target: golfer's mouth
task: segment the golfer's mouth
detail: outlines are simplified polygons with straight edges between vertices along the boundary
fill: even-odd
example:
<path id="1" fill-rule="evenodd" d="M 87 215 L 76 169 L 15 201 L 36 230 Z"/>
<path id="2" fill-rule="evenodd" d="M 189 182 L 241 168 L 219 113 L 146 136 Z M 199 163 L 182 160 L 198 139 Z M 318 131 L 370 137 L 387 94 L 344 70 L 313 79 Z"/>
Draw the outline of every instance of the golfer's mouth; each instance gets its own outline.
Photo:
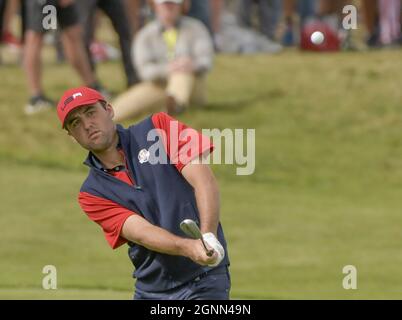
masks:
<path id="1" fill-rule="evenodd" d="M 102 132 L 98 130 L 93 132 L 87 137 L 90 139 L 94 139 L 92 138 L 96 137 L 96 135 L 101 133 Z"/>

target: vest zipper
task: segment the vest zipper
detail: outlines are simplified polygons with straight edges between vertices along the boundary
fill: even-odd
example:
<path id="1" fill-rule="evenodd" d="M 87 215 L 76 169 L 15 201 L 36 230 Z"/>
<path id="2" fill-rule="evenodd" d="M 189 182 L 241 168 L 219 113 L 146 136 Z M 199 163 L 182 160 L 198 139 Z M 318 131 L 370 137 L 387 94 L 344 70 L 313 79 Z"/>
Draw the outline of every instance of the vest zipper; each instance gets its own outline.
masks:
<path id="1" fill-rule="evenodd" d="M 127 174 L 129 178 L 132 183 L 134 188 L 137 190 L 142 190 L 142 188 L 141 186 L 137 184 L 137 180 L 134 178 L 134 174 L 133 173 L 130 169 L 130 167 L 128 163 L 126 154 L 122 148 L 121 150 L 124 156 L 125 164 L 127 172 Z"/>
<path id="2" fill-rule="evenodd" d="M 136 179 L 134 179 L 132 172 L 131 172 L 127 162 L 127 161 L 125 156 L 125 165 L 127 172 L 127 174 L 133 186 L 134 187 L 139 190 L 140 188 L 141 190 L 141 187 L 137 185 Z"/>

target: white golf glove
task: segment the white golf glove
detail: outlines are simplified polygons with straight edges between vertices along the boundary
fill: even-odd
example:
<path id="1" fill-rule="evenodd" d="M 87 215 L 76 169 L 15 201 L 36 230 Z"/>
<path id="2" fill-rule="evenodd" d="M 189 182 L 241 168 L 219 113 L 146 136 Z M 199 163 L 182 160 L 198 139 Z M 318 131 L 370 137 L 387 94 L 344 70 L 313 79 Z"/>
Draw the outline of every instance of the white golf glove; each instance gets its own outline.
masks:
<path id="1" fill-rule="evenodd" d="M 214 267 L 220 264 L 220 262 L 224 259 L 225 255 L 225 252 L 223 247 L 213 233 L 209 232 L 211 233 L 207 233 L 203 234 L 203 239 L 218 255 L 218 257 L 215 263 L 209 265 L 207 266 Z"/>

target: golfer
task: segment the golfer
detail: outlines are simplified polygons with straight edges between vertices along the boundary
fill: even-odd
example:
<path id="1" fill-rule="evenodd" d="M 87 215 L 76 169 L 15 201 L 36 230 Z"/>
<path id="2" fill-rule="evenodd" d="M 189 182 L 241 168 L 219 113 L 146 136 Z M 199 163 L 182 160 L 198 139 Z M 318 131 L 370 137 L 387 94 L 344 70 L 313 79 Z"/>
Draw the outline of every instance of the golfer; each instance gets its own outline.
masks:
<path id="1" fill-rule="evenodd" d="M 101 226 L 108 243 L 114 249 L 126 243 L 129 247 L 128 254 L 135 268 L 133 275 L 136 279 L 134 299 L 228 299 L 230 288 L 229 262 L 224 234 L 219 219 L 219 192 L 216 180 L 209 166 L 198 161 L 214 150 L 209 139 L 164 113 L 157 113 L 126 129 L 113 123 L 114 112 L 112 107 L 98 91 L 85 87 L 67 90 L 57 105 L 57 112 L 63 128 L 89 153 L 84 163 L 90 168 L 89 173 L 81 188 L 79 195 L 79 204 L 90 219 Z M 191 219 L 197 222 L 207 246 L 215 252 L 209 257 L 201 241 L 187 238 L 180 228 L 180 221 Z M 169 161 L 154 161 L 158 157 Z M 155 152 L 156 146 L 162 146 Z"/>

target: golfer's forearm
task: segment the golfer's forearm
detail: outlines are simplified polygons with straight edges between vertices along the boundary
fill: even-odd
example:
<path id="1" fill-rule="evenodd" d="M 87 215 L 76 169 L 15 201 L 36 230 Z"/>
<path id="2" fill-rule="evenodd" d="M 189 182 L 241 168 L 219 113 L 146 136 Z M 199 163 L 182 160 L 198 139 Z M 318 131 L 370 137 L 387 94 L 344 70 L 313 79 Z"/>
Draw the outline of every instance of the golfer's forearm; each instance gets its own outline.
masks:
<path id="1" fill-rule="evenodd" d="M 210 167 L 205 164 L 197 164 L 195 161 L 183 167 L 182 173 L 186 180 L 190 183 L 194 190 L 200 218 L 200 228 L 202 233 L 213 232 L 216 236 L 219 223 L 220 198 L 218 184 Z"/>
<path id="2" fill-rule="evenodd" d="M 173 255 L 189 256 L 190 246 L 189 240 L 177 236 L 159 227 L 153 225 L 140 216 L 133 215 L 127 219 L 122 229 L 121 234 L 124 238 L 145 247 L 150 250 L 164 254 Z"/>
<path id="3" fill-rule="evenodd" d="M 213 232 L 216 236 L 219 222 L 220 197 L 219 193 L 219 189 L 216 181 L 213 177 L 205 178 L 205 181 L 198 186 L 195 187 L 195 193 L 197 205 L 200 217 L 200 228 L 202 233 Z"/>

